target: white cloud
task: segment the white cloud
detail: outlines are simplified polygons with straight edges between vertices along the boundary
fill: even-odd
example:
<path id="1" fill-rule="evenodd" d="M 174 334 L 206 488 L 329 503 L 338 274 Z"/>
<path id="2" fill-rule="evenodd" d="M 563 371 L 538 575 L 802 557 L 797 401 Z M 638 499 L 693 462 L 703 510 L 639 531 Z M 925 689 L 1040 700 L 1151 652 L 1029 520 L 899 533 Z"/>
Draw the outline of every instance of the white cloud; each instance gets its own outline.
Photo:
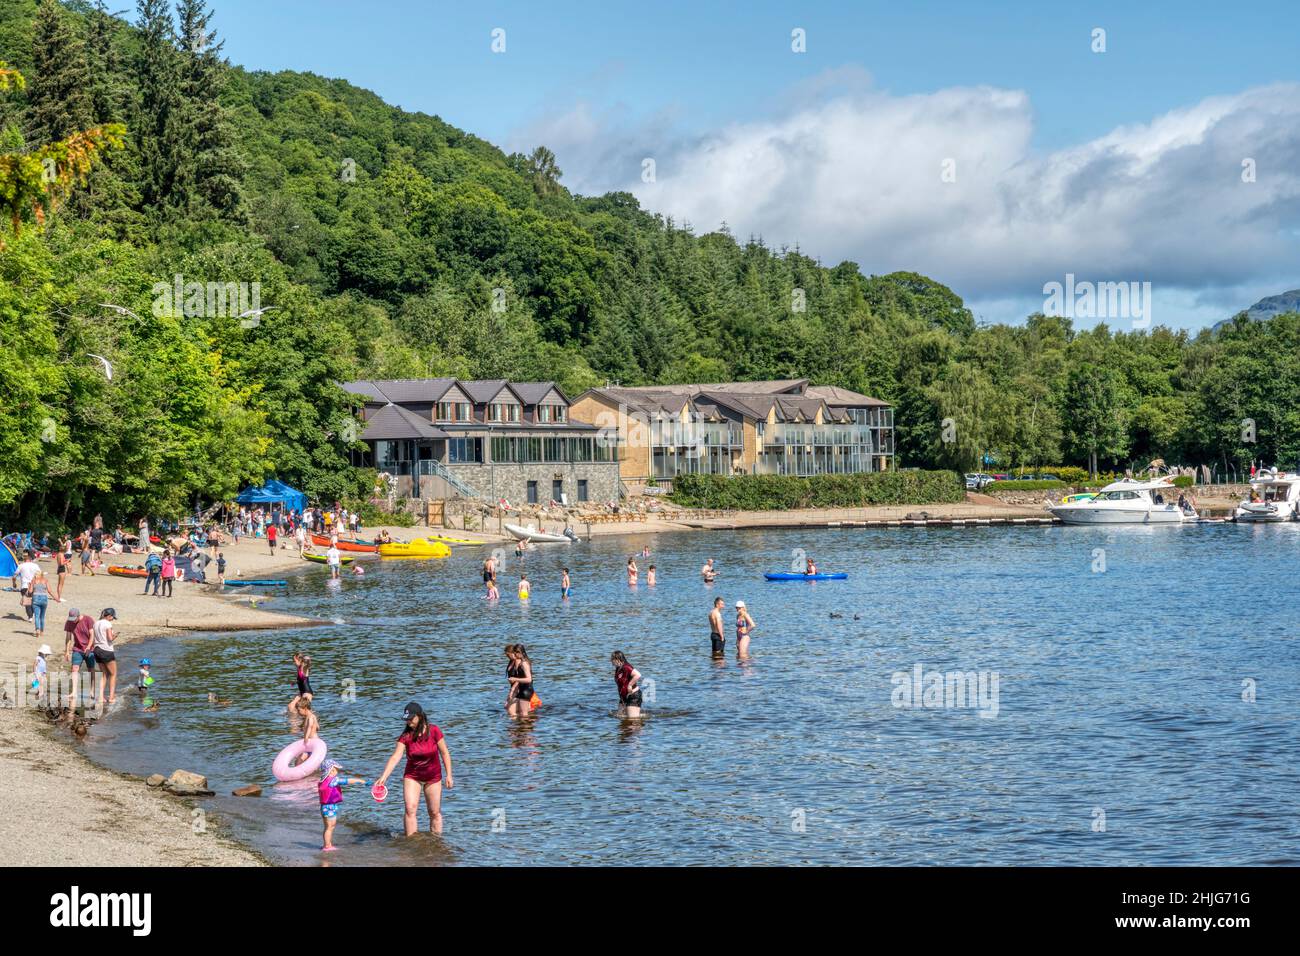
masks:
<path id="1" fill-rule="evenodd" d="M 840 70 L 792 95 L 776 118 L 731 124 L 705 137 L 683 138 L 668 112 L 634 123 L 618 108 L 597 116 L 585 105 L 535 124 L 526 135 L 555 149 L 569 187 L 590 194 L 618 188 L 635 193 L 645 207 L 707 231 L 726 221 L 738 238 L 760 233 L 770 245 L 795 244 L 828 264 L 851 258 L 870 274 L 905 269 L 929 274 L 971 299 L 988 303 L 1035 301 L 1043 284 L 1071 272 L 1082 279 L 1148 281 L 1182 306 L 1226 298 L 1232 288 L 1260 288 L 1274 292 L 1300 285 L 1296 264 L 1300 217 L 1300 85 L 1281 84 L 1215 97 L 1071 147 L 1048 152 L 1033 149 L 1033 108 L 1025 92 L 987 87 L 955 88 L 903 97 L 871 89 L 864 73 Z M 656 158 L 657 183 L 640 182 L 641 158 Z M 1243 183 L 1241 163 L 1248 157 L 1256 162 L 1256 182 Z M 941 181 L 943 162 L 955 160 L 956 182 Z"/>

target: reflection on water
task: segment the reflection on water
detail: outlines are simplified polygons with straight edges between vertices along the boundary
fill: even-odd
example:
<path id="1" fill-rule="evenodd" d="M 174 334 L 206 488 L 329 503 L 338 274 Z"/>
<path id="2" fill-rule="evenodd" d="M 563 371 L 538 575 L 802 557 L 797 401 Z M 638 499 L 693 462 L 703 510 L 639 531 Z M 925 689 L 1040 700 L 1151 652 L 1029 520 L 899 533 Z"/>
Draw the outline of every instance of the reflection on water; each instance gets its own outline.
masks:
<path id="1" fill-rule="evenodd" d="M 321 734 L 350 774 L 376 778 L 400 733 L 405 702 L 418 699 L 447 736 L 457 788 L 443 791 L 444 833 L 403 838 L 401 784 L 396 774 L 382 805 L 360 787 L 347 787 L 330 865 L 547 864 L 985 863 L 1168 864 L 1299 862 L 1300 840 L 1288 802 L 1300 782 L 1294 699 L 1300 672 L 1291 644 L 1300 615 L 1290 600 L 1300 528 L 1212 526 L 1183 528 L 895 529 L 665 534 L 649 538 L 659 583 L 628 588 L 624 564 L 646 538 L 612 538 L 575 546 L 538 547 L 506 562 L 499 602 L 483 601 L 479 550 L 466 546 L 446 561 L 369 563 L 367 575 L 332 582 L 315 567 L 293 581 L 277 608 L 349 623 L 304 629 L 169 638 L 122 650 L 123 684 L 140 656 L 152 657 L 160 712 L 142 715 L 133 694 L 121 712 L 96 726 L 86 747 L 93 758 L 131 773 L 202 771 L 220 795 L 248 782 L 264 785 L 262 798 L 218 796 L 204 805 L 278 863 L 322 863 L 315 783 L 273 784 L 270 761 L 293 737 L 285 705 L 294 695 L 293 651 L 310 652 Z M 504 642 L 526 643 L 543 707 L 526 720 L 505 716 Z M 617 648 L 645 676 L 645 719 L 621 720 L 609 656 Z M 944 694 L 946 675 L 998 676 L 995 718 Z M 797 548 L 850 578 L 841 582 L 765 582 L 761 572 L 788 567 Z M 727 657 L 710 659 L 707 615 L 715 595 L 726 600 Z M 938 696 L 900 707 L 896 691 L 917 669 L 939 677 Z M 734 658 L 734 602 L 743 598 L 756 622 L 748 661 Z M 697 571 L 707 557 L 718 558 L 719 579 L 706 586 Z M 521 603 L 513 590 L 522 566 L 532 584 L 531 600 Z M 572 596 L 562 601 L 558 582 L 564 565 L 572 571 Z"/>

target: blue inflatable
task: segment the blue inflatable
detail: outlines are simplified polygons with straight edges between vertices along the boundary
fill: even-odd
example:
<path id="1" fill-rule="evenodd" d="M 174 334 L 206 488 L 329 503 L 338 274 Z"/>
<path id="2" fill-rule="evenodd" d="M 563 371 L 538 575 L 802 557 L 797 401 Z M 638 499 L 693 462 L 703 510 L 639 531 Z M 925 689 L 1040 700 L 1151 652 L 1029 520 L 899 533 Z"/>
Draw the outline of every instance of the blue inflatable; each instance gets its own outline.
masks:
<path id="1" fill-rule="evenodd" d="M 808 574 L 797 572 L 766 572 L 765 579 L 773 581 L 805 581 L 828 580 L 843 580 L 847 578 L 847 573 L 824 573 Z"/>

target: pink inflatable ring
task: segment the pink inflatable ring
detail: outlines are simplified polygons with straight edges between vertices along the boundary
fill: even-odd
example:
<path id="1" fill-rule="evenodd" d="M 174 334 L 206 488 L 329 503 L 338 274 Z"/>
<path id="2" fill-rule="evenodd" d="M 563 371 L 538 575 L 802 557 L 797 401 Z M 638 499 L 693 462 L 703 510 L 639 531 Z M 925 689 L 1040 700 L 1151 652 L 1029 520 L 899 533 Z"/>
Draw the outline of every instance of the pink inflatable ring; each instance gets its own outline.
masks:
<path id="1" fill-rule="evenodd" d="M 274 760 L 272 771 L 276 779 L 284 782 L 300 780 L 318 770 L 326 757 L 327 745 L 322 738 L 313 738 L 307 745 L 300 739 L 285 747 Z M 308 754 L 308 758 L 300 764 L 291 765 L 294 760 L 304 753 Z"/>

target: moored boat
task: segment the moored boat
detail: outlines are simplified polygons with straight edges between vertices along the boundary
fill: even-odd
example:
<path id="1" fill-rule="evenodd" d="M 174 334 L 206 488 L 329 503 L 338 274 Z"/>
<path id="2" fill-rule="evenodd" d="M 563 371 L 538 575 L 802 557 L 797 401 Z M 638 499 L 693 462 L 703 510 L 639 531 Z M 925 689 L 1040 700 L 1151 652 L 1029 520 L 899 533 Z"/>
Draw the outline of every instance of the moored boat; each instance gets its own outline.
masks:
<path id="1" fill-rule="evenodd" d="M 350 540 L 339 538 L 335 545 L 341 551 L 364 553 L 378 553 L 379 546 L 376 542 Z M 331 544 L 331 537 L 312 533 L 310 537 L 312 544 L 318 547 L 328 548 Z"/>
<path id="2" fill-rule="evenodd" d="M 1300 520 L 1300 474 L 1281 472 L 1276 469 L 1263 469 L 1250 481 L 1251 495 L 1235 509 L 1234 518 L 1240 522 L 1276 522 Z"/>
<path id="3" fill-rule="evenodd" d="M 303 552 L 301 556 L 308 561 L 320 564 L 324 564 L 328 563 L 328 555 L 311 552 Z M 355 560 L 355 556 L 351 555 L 341 554 L 339 558 L 341 564 L 347 564 Z"/>
<path id="4" fill-rule="evenodd" d="M 518 540 L 523 540 L 535 543 L 571 543 L 576 542 L 578 538 L 558 533 L 539 531 L 535 526 L 524 526 L 513 524 L 504 524 L 504 529 L 513 537 Z"/>
<path id="5" fill-rule="evenodd" d="M 1126 478 L 1108 485 L 1090 499 L 1048 503 L 1047 509 L 1064 523 L 1080 525 L 1111 524 L 1178 524 L 1198 520 L 1198 515 L 1190 507 L 1180 508 L 1176 503 L 1165 500 L 1165 493 L 1175 500 L 1180 490 L 1167 479 L 1156 479 L 1143 481 Z"/>

